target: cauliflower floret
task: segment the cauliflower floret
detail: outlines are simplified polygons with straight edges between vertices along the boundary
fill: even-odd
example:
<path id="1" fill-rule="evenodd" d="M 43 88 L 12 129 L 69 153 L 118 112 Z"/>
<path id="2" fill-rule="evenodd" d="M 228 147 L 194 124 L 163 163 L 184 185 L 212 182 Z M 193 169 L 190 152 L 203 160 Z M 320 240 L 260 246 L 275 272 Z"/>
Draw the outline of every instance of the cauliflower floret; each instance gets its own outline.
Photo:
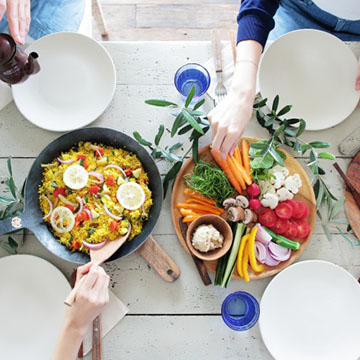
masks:
<path id="1" fill-rule="evenodd" d="M 274 167 L 269 170 L 269 171 L 270 174 L 274 174 L 278 172 L 282 173 L 285 176 L 283 177 L 287 177 L 289 174 L 289 170 L 285 167 L 283 167 L 279 165 L 275 165 Z"/>
<path id="2" fill-rule="evenodd" d="M 302 182 L 300 177 L 299 174 L 294 174 L 293 176 L 289 176 L 285 181 L 285 188 L 289 191 L 290 191 L 294 194 L 296 194 L 301 186 L 302 186 Z"/>
<path id="3" fill-rule="evenodd" d="M 284 187 L 278 190 L 277 191 L 278 200 L 281 201 L 290 200 L 295 196 L 286 188 Z"/>
<path id="4" fill-rule="evenodd" d="M 276 190 L 274 186 L 269 182 L 271 181 L 265 180 L 261 180 L 260 179 L 259 184 L 261 190 L 261 194 L 267 194 L 265 193 L 275 194 L 276 192 Z"/>
<path id="5" fill-rule="evenodd" d="M 273 184 L 275 189 L 279 189 L 280 188 L 284 185 L 285 179 L 285 177 L 283 173 L 281 172 L 277 172 L 273 173 L 273 175 L 275 177 L 271 177 L 270 180 L 271 184 Z"/>
<path id="6" fill-rule="evenodd" d="M 277 207 L 279 200 L 277 195 L 275 194 L 267 193 L 265 194 L 264 194 L 263 198 L 261 201 L 261 205 L 264 207 L 271 207 L 269 208 L 274 209 Z"/>

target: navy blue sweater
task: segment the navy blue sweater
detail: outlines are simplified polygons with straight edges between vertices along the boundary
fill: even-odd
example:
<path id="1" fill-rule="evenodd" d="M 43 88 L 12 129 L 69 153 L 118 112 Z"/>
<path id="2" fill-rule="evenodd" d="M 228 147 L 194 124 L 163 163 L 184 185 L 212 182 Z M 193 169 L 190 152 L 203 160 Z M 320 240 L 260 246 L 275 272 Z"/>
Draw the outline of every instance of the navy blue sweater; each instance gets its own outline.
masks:
<path id="1" fill-rule="evenodd" d="M 274 28 L 274 22 L 273 18 L 279 6 L 279 0 L 242 0 L 239 14 L 237 18 L 238 24 L 238 29 L 237 42 L 244 40 L 254 40 L 259 42 L 264 47 L 268 37 L 269 32 Z"/>

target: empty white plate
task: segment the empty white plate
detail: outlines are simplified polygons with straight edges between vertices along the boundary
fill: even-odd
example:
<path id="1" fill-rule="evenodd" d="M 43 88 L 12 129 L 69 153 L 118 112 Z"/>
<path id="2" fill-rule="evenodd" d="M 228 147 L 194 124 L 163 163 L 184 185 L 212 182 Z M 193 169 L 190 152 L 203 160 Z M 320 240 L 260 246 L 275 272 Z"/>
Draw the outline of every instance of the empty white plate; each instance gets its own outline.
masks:
<path id="1" fill-rule="evenodd" d="M 358 61 L 349 47 L 336 37 L 325 32 L 307 29 L 290 32 L 282 36 L 271 44 L 266 50 L 262 59 L 259 72 L 259 84 L 262 97 L 268 98 L 270 106 L 277 93 L 280 97 L 280 106 L 293 105 L 292 110 L 287 116 L 292 118 L 296 117 L 305 119 L 307 125 L 306 130 L 319 130 L 328 128 L 338 124 L 348 117 L 354 110 L 359 100 L 360 92 L 355 90 L 355 81 L 358 69 Z"/>
<path id="2" fill-rule="evenodd" d="M 55 266 L 40 258 L 28 255 L 12 255 L 0 259 L 0 359 L 20 359 L 35 360 L 50 359 L 63 320 L 65 309 L 63 301 L 70 291 L 70 285 L 64 276 Z"/>
<path id="3" fill-rule="evenodd" d="M 360 355 L 360 286 L 352 275 L 339 266 L 323 261 L 312 260 L 297 263 L 282 271 L 270 282 L 263 295 L 260 306 L 260 318 L 259 322 L 261 334 L 265 344 L 272 356 L 277 360 L 357 360 Z"/>
<path id="4" fill-rule="evenodd" d="M 95 120 L 102 114 L 109 104 L 113 97 L 116 84 L 116 74 L 113 62 L 109 54 L 102 45 L 88 37 L 77 33 L 61 32 L 46 36 L 33 43 L 26 49 L 27 54 L 35 50 L 39 55 L 39 62 L 41 69 L 39 73 L 29 77 L 29 79 L 23 83 L 12 87 L 13 95 L 16 105 L 25 118 L 37 126 L 51 131 L 68 131 L 83 127 Z"/>

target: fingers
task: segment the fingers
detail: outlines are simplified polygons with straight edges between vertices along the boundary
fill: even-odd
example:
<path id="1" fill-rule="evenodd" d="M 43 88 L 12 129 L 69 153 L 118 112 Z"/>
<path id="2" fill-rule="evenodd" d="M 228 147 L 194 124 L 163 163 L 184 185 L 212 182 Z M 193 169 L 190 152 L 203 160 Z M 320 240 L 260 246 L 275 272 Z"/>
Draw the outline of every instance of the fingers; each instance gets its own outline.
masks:
<path id="1" fill-rule="evenodd" d="M 18 7 L 18 12 L 19 30 L 19 35 L 21 40 L 23 44 L 25 43 L 26 29 L 27 24 L 26 23 L 26 11 L 25 6 L 26 8 L 26 2 L 20 1 Z"/>
<path id="2" fill-rule="evenodd" d="M 25 14 L 26 20 L 25 37 L 29 31 L 31 20 L 31 7 L 30 0 L 27 0 L 25 6 Z"/>
<path id="3" fill-rule="evenodd" d="M 11 34 L 14 39 L 18 44 L 22 45 L 23 41 L 19 33 L 19 5 L 18 1 L 14 0 L 8 2 L 7 15 L 8 20 Z"/>
<path id="4" fill-rule="evenodd" d="M 76 281 L 77 283 L 84 275 L 88 273 L 93 264 L 90 262 L 77 268 L 77 272 Z"/>
<path id="5" fill-rule="evenodd" d="M 225 160 L 232 149 L 234 149 L 236 144 L 237 144 L 238 137 L 236 133 L 229 131 L 224 139 L 224 140 L 221 146 L 220 150 L 222 158 Z"/>
<path id="6" fill-rule="evenodd" d="M 3 17 L 6 11 L 6 0 L 0 0 L 0 22 Z"/>

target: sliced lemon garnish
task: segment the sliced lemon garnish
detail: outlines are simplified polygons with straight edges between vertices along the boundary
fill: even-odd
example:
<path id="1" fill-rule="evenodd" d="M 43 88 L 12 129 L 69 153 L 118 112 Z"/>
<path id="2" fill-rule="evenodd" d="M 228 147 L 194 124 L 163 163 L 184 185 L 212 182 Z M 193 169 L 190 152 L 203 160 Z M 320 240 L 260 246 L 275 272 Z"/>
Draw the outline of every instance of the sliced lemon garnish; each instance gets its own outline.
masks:
<path id="1" fill-rule="evenodd" d="M 70 165 L 65 171 L 63 175 L 63 180 L 66 186 L 67 186 L 72 189 L 77 190 L 84 188 L 87 185 L 88 181 L 89 175 L 85 168 L 80 165 Z"/>
<path id="2" fill-rule="evenodd" d="M 59 206 L 53 210 L 50 220 L 51 220 L 51 224 L 54 229 L 57 233 L 65 233 L 71 231 L 74 226 L 75 222 L 75 218 L 71 210 L 65 207 L 61 206 Z"/>
<path id="3" fill-rule="evenodd" d="M 126 209 L 131 210 L 139 209 L 144 202 L 145 200 L 145 192 L 139 184 L 131 182 L 128 182 L 121 185 L 117 191 L 117 198 L 121 206 L 122 206 Z"/>

